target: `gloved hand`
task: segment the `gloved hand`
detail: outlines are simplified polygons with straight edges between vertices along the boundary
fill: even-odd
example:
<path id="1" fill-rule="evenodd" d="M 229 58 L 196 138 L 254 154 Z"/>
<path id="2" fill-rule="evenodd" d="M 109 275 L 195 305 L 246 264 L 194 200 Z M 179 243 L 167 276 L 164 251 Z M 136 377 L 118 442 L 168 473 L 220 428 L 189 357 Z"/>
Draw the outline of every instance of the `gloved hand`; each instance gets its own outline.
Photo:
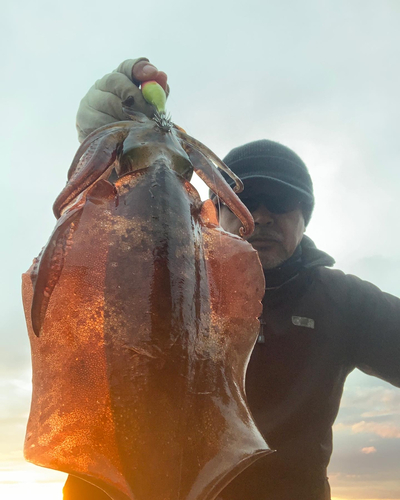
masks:
<path id="1" fill-rule="evenodd" d="M 89 90 L 81 102 L 78 110 L 76 122 L 79 141 L 82 142 L 91 132 L 104 125 L 115 122 L 129 119 L 122 109 L 122 102 L 129 98 L 133 99 L 133 107 L 130 99 L 129 106 L 151 117 L 154 113 L 154 108 L 145 101 L 139 88 L 140 82 L 148 80 L 155 80 L 162 86 L 168 95 L 167 75 L 160 71 L 145 58 L 127 60 L 120 64 L 116 70 L 97 81 Z"/>

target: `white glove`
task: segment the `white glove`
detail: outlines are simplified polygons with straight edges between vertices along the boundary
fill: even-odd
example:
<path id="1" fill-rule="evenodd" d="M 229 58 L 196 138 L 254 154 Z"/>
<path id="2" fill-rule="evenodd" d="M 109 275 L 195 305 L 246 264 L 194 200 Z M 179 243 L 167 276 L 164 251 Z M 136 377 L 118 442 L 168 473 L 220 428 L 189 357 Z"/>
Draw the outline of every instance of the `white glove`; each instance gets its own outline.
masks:
<path id="1" fill-rule="evenodd" d="M 80 103 L 76 120 L 79 141 L 82 142 L 91 132 L 104 125 L 115 122 L 129 119 L 122 109 L 122 103 L 129 98 L 129 107 L 133 107 L 136 111 L 141 112 L 150 117 L 154 114 L 154 108 L 145 101 L 139 88 L 140 82 L 148 80 L 156 80 L 166 91 L 168 96 L 167 75 L 159 70 L 145 57 L 135 59 L 129 59 L 120 64 L 116 70 L 97 81 L 89 90 Z"/>

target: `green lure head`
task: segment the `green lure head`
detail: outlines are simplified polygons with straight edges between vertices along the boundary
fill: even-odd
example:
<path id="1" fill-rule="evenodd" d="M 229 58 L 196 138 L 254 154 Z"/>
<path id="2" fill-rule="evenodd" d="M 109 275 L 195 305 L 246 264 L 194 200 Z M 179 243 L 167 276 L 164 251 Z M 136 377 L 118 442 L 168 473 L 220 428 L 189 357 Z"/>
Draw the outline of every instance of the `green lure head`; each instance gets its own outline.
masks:
<path id="1" fill-rule="evenodd" d="M 166 100 L 166 94 L 163 88 L 155 81 L 147 81 L 142 83 L 141 88 L 144 99 L 156 109 L 153 119 L 161 129 L 165 132 L 170 132 L 172 126 L 171 117 L 167 116 L 165 108 Z"/>
<path id="2" fill-rule="evenodd" d="M 166 94 L 163 88 L 155 81 L 147 81 L 142 83 L 141 88 L 144 99 L 150 104 L 152 104 L 160 115 L 165 114 Z"/>

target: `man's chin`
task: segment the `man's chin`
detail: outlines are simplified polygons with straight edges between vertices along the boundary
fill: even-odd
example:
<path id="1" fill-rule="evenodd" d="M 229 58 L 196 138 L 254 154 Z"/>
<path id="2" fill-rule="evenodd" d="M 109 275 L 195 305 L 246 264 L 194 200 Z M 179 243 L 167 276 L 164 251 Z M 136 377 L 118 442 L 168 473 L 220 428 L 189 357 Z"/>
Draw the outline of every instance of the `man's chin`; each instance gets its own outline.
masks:
<path id="1" fill-rule="evenodd" d="M 260 261 L 264 270 L 269 270 L 277 268 L 285 262 L 286 257 L 280 254 L 266 250 L 261 248 L 262 249 L 257 250 Z"/>

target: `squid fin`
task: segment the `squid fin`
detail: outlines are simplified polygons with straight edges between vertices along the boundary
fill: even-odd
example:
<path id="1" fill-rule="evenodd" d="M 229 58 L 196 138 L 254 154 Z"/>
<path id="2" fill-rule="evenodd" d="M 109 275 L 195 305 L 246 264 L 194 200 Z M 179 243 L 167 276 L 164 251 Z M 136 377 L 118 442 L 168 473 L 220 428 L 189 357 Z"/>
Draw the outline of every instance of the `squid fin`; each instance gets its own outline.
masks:
<path id="1" fill-rule="evenodd" d="M 31 315 L 33 330 L 38 337 L 41 331 L 51 296 L 63 270 L 65 258 L 73 243 L 73 234 L 77 228 L 84 208 L 84 204 L 88 202 L 95 204 L 103 203 L 105 199 L 111 200 L 115 199 L 117 204 L 117 192 L 115 186 L 104 179 L 99 179 L 88 191 L 84 201 L 80 200 L 76 205 L 66 212 L 63 215 L 59 220 L 47 244 L 36 261 L 32 271 L 31 277 L 33 285 L 33 295 Z"/>
<path id="2" fill-rule="evenodd" d="M 58 222 L 47 244 L 42 251 L 38 258 L 32 271 L 31 277 L 33 286 L 33 296 L 31 313 L 32 325 L 35 335 L 39 337 L 51 296 L 61 274 L 64 264 L 65 257 L 72 242 L 72 235 L 78 225 L 80 217 L 82 213 L 83 207 L 81 207 L 67 212 Z"/>

